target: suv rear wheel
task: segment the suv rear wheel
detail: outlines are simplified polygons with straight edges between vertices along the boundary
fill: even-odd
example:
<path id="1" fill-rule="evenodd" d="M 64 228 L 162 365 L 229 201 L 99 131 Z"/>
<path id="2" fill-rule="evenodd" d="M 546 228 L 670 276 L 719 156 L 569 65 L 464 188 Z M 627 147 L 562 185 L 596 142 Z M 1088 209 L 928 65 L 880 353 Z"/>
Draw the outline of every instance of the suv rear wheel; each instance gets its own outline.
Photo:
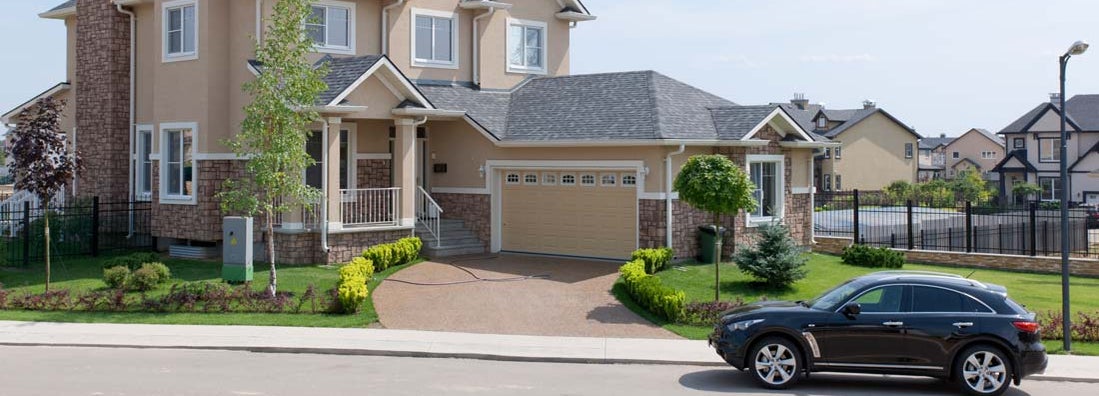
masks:
<path id="1" fill-rule="evenodd" d="M 787 339 L 776 337 L 768 337 L 755 344 L 751 351 L 748 367 L 753 379 L 762 386 L 769 389 L 786 389 L 800 381 L 803 364 L 799 347 Z"/>
<path id="2" fill-rule="evenodd" d="M 960 354 L 954 368 L 954 376 L 957 380 L 963 392 L 971 395 L 986 396 L 995 396 L 1003 394 L 1010 386 L 1013 371 L 1009 360 L 998 348 L 980 345 L 969 348 Z"/>

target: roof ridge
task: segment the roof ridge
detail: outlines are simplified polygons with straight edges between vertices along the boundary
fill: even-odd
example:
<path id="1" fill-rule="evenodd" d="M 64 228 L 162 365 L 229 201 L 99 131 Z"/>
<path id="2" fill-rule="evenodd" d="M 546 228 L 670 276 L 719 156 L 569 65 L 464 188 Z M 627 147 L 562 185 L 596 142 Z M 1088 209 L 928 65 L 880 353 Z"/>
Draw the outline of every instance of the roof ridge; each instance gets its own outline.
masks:
<path id="1" fill-rule="evenodd" d="M 650 103 L 651 116 L 653 120 L 653 137 L 656 138 L 661 139 L 665 138 L 661 126 L 661 120 L 658 103 L 659 98 L 657 94 L 654 77 L 655 71 L 650 70 L 645 74 L 646 82 L 648 86 L 649 99 Z"/>

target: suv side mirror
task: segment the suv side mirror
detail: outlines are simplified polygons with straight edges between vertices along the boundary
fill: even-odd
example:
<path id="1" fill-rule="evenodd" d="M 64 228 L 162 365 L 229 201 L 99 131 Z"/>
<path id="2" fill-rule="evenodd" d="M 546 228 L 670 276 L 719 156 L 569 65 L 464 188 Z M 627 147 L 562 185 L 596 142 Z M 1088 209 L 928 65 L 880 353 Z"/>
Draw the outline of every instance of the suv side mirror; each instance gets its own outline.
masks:
<path id="1" fill-rule="evenodd" d="M 843 307 L 842 311 L 845 315 L 849 317 L 853 317 L 861 313 L 861 305 L 856 302 L 850 302 Z"/>

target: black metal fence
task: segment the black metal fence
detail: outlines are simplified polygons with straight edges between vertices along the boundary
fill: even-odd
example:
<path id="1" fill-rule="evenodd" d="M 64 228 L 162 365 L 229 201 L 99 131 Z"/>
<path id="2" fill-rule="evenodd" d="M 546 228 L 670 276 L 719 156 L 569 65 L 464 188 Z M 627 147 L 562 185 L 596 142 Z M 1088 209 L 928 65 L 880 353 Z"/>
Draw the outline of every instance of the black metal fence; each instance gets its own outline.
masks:
<path id="1" fill-rule="evenodd" d="M 156 244 L 151 234 L 151 202 L 102 202 L 96 197 L 49 208 L 33 206 L 30 202 L 24 202 L 21 208 L 0 211 L 0 266 L 25 266 L 44 260 L 45 250 L 45 227 L 47 214 L 49 219 L 51 257 L 78 256 L 82 255 L 97 256 L 101 253 L 123 250 L 150 249 Z"/>
<path id="2" fill-rule="evenodd" d="M 814 205 L 814 235 L 854 238 L 861 244 L 891 248 L 1036 256 L 1060 254 L 1062 233 L 1059 207 L 1054 203 L 1000 204 L 994 200 L 976 203 L 951 199 L 941 199 L 922 201 L 892 197 L 883 192 L 861 192 L 856 191 L 817 193 Z M 1099 227 L 1099 213 L 1083 208 L 1070 208 L 1068 236 L 1073 257 L 1099 257 L 1099 228 L 1093 238 L 1091 229 Z"/>

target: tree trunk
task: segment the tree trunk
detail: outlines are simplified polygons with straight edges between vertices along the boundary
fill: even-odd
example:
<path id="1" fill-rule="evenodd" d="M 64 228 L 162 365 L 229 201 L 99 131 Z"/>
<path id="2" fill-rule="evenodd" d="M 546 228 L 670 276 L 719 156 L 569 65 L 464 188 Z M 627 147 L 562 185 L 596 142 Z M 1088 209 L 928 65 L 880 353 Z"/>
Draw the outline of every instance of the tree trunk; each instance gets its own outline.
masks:
<path id="1" fill-rule="evenodd" d="M 270 267 L 268 291 L 271 297 L 275 297 L 277 288 L 277 276 L 275 263 L 274 248 L 273 217 L 270 209 L 265 212 L 266 230 L 266 241 L 267 259 Z"/>
<path id="2" fill-rule="evenodd" d="M 720 222 L 721 214 L 714 212 L 714 224 L 716 236 L 715 241 L 715 252 L 714 256 L 715 276 L 715 296 L 714 301 L 716 302 L 720 301 L 720 267 L 722 252 L 722 239 L 721 224 Z"/>
<path id="3" fill-rule="evenodd" d="M 45 234 L 44 238 L 45 246 L 45 291 L 49 292 L 51 272 L 50 267 L 50 234 L 48 210 L 48 205 L 47 209 L 44 213 L 44 228 Z"/>

